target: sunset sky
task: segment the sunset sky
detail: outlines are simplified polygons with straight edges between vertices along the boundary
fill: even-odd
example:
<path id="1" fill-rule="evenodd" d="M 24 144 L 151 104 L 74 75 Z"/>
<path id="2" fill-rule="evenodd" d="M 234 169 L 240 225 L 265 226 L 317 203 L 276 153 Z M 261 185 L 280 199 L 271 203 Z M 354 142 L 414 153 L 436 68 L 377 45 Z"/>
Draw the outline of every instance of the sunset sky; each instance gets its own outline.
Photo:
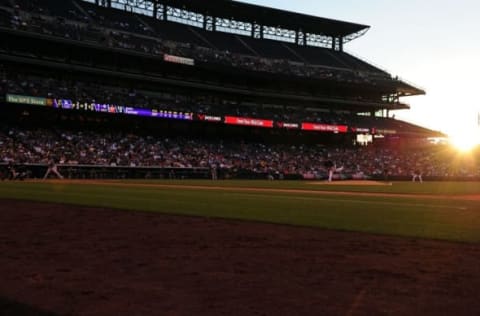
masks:
<path id="1" fill-rule="evenodd" d="M 366 35 L 346 45 L 345 50 L 370 62 L 426 90 L 428 95 L 402 100 L 411 105 L 411 110 L 397 111 L 396 118 L 405 120 L 458 137 L 470 137 L 480 143 L 480 131 L 478 127 L 478 114 L 480 110 L 480 98 L 476 96 L 480 91 L 480 2 L 476 0 L 425 0 L 421 1 L 411 0 L 368 0 L 362 1 L 354 0 L 318 1 L 304 0 L 241 0 L 249 3 L 310 14 L 318 16 L 370 25 L 371 28 Z"/>

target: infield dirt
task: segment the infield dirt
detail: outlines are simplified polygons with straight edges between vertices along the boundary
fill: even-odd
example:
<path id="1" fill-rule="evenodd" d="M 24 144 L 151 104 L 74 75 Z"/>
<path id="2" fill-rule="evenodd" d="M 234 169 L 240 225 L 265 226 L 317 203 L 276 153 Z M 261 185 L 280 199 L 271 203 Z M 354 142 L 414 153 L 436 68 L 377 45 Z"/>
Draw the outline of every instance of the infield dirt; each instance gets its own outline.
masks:
<path id="1" fill-rule="evenodd" d="M 161 215 L 149 213 L 116 211 L 105 209 L 3 200 L 0 204 L 0 296 L 59 315 L 480 315 L 480 245 L 433 241 L 255 223 Z"/>

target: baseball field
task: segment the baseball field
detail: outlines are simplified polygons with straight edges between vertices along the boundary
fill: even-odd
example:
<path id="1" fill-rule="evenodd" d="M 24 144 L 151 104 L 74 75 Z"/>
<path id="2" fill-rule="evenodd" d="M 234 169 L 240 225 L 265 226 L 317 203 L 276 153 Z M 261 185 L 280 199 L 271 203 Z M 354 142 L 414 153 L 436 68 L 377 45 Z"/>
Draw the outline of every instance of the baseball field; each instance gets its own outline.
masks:
<path id="1" fill-rule="evenodd" d="M 423 183 L 358 181 L 320 182 L 260 181 L 125 181 L 59 180 L 48 181 L 0 182 L 0 286 L 0 315 L 359 315 L 480 315 L 480 186 L 477 182 L 427 182 Z"/>

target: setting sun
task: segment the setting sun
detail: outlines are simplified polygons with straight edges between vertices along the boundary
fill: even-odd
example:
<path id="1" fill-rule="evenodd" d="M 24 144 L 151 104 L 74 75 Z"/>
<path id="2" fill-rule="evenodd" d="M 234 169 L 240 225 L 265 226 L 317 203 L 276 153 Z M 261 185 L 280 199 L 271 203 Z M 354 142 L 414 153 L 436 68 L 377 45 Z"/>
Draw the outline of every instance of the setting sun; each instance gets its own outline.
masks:
<path id="1" fill-rule="evenodd" d="M 468 131 L 464 131 L 450 135 L 449 140 L 451 145 L 457 149 L 458 150 L 463 152 L 467 152 L 470 151 L 476 147 L 479 146 L 480 142 L 480 136 L 478 131 L 472 131 L 466 130 Z"/>

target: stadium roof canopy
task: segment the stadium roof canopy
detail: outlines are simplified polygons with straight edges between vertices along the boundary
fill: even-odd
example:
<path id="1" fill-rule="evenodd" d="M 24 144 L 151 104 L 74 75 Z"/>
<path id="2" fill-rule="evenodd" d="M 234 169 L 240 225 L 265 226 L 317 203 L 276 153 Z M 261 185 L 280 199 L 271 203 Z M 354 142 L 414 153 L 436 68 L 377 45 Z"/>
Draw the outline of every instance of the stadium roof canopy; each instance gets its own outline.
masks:
<path id="1" fill-rule="evenodd" d="M 199 13 L 210 16 L 234 19 L 238 21 L 253 22 L 259 24 L 299 31 L 300 30 L 306 33 L 320 34 L 338 38 L 345 38 L 354 37 L 346 40 L 351 40 L 364 34 L 370 27 L 365 25 L 329 19 L 267 7 L 228 0 L 209 0 L 205 1 L 193 0 L 151 0 L 158 3 Z"/>

